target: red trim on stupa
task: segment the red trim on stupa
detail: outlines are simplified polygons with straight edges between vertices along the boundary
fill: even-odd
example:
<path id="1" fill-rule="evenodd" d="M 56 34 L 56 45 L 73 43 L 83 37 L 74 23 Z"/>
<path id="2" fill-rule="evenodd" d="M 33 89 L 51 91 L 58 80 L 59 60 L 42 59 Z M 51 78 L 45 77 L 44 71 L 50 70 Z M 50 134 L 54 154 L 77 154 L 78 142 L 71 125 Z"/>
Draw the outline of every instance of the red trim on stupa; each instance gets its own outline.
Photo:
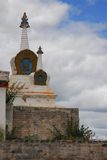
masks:
<path id="1" fill-rule="evenodd" d="M 8 86 L 8 82 L 6 81 L 4 81 L 0 80 L 0 88 L 7 88 Z"/>

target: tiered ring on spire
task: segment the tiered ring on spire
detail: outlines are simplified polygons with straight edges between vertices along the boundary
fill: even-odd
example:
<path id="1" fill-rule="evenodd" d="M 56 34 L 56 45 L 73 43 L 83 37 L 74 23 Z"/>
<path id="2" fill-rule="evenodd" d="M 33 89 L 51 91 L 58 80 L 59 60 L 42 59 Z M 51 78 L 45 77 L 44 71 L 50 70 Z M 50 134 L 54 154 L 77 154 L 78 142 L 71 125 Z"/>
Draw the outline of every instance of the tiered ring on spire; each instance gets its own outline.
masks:
<path id="1" fill-rule="evenodd" d="M 29 45 L 27 33 L 27 28 L 31 27 L 30 26 L 28 22 L 28 19 L 25 11 L 22 18 L 22 21 L 20 25 L 20 28 L 22 28 L 22 32 L 21 41 L 20 50 L 22 50 L 29 49 Z"/>

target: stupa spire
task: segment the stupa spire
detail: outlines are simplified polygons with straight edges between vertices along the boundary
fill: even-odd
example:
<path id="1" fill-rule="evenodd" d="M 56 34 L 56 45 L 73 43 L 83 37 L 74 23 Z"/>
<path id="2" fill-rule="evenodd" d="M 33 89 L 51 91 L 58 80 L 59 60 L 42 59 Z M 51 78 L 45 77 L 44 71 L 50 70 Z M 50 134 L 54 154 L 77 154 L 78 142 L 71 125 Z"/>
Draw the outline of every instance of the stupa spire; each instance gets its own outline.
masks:
<path id="1" fill-rule="evenodd" d="M 24 12 L 20 26 L 21 29 L 22 27 L 22 32 L 21 41 L 20 50 L 22 50 L 29 49 L 29 45 L 27 33 L 27 28 L 31 27 L 30 26 L 28 22 L 28 18 L 27 17 L 26 12 Z"/>
<path id="2" fill-rule="evenodd" d="M 42 56 L 43 52 L 41 46 L 39 46 L 39 48 L 37 52 L 38 56 L 37 69 L 37 70 L 42 69 L 43 69 L 42 60 Z"/>

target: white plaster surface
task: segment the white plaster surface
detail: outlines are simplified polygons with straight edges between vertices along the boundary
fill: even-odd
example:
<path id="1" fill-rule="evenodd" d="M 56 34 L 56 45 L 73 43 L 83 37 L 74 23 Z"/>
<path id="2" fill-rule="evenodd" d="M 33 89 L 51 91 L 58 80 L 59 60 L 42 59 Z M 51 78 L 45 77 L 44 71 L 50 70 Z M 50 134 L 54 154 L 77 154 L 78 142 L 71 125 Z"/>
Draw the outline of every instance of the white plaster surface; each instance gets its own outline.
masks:
<path id="1" fill-rule="evenodd" d="M 31 107 L 29 106 L 34 107 L 55 107 L 55 103 L 54 98 L 52 99 L 48 98 L 48 96 L 44 97 L 40 96 L 39 98 L 35 96 L 36 97 L 30 96 L 24 96 L 22 97 L 16 97 L 15 101 L 14 102 L 14 106 L 22 106 Z"/>
<path id="2" fill-rule="evenodd" d="M 11 75 L 10 78 L 10 84 L 9 84 L 10 86 L 14 83 L 17 89 L 17 93 L 18 92 L 16 97 L 14 101 L 14 106 L 24 106 L 41 107 L 55 107 L 55 100 L 56 96 L 54 92 L 48 85 L 42 86 L 38 85 L 34 85 L 34 83 L 33 79 L 31 75 Z M 23 85 L 23 88 L 22 89 L 18 89 L 19 88 Z"/>
<path id="3" fill-rule="evenodd" d="M 5 136 L 6 122 L 6 88 L 4 87 L 0 87 L 0 128 L 4 130 L 4 138 L 5 140 Z M 8 82 L 9 80 L 9 72 L 4 71 L 0 71 L 0 80 L 3 81 Z"/>
<path id="4" fill-rule="evenodd" d="M 27 33 L 27 28 L 25 26 L 23 29 L 22 27 L 22 32 L 21 41 L 20 50 L 22 50 L 29 49 L 29 45 Z"/>
<path id="5" fill-rule="evenodd" d="M 10 62 L 11 66 L 12 74 L 15 75 L 17 74 L 17 72 L 15 64 L 15 57 L 13 57 Z"/>
<path id="6" fill-rule="evenodd" d="M 6 118 L 6 88 L 0 88 L 0 128 L 4 130 L 5 132 Z"/>
<path id="7" fill-rule="evenodd" d="M 38 55 L 37 68 L 37 70 L 42 69 L 43 69 L 42 58 L 42 54 L 38 54 Z"/>

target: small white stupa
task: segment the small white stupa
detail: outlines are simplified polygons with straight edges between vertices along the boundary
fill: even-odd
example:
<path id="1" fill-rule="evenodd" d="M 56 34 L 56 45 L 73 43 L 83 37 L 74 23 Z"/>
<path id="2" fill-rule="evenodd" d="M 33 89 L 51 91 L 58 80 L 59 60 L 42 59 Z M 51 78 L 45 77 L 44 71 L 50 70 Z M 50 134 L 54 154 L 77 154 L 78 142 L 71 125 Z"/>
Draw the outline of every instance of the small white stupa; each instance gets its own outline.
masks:
<path id="1" fill-rule="evenodd" d="M 29 45 L 27 33 L 27 28 L 29 28 L 28 17 L 27 19 L 26 13 L 24 13 L 20 27 L 22 28 L 22 33 L 20 50 L 18 54 L 14 57 L 11 60 L 11 65 L 12 75 L 10 76 L 9 85 L 9 86 L 13 86 L 12 85 L 16 88 L 17 88 L 17 94 L 13 104 L 14 106 L 39 107 L 56 107 L 55 104 L 55 98 L 56 96 L 52 89 L 50 88 L 49 83 L 49 77 L 45 71 L 43 70 L 42 61 L 42 56 L 43 52 L 40 46 L 39 49 L 36 54 L 32 51 L 29 49 Z"/>

